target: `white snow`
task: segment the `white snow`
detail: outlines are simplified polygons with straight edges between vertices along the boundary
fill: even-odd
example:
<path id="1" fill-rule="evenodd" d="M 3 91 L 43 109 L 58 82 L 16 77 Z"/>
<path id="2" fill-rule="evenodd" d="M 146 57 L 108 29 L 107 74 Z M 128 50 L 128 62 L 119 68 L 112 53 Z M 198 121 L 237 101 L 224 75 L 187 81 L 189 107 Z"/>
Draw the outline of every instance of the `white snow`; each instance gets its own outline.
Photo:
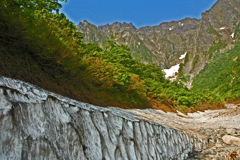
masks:
<path id="1" fill-rule="evenodd" d="M 231 37 L 234 38 L 234 33 L 233 34 L 232 32 Z"/>
<path id="2" fill-rule="evenodd" d="M 186 51 L 184 54 L 179 57 L 179 59 L 184 59 L 187 53 Z"/>
<path id="3" fill-rule="evenodd" d="M 173 30 L 174 27 L 173 26 L 169 28 L 170 31 Z"/>
<path id="4" fill-rule="evenodd" d="M 178 74 L 178 72 L 180 65 L 181 64 L 176 64 L 178 65 L 175 65 L 168 69 L 164 69 L 164 71 L 166 74 L 165 73 L 165 78 L 172 77 L 170 76 L 175 76 L 176 71 Z"/>
<path id="5" fill-rule="evenodd" d="M 179 21 L 179 26 L 183 26 L 185 24 L 180 22 Z"/>
<path id="6" fill-rule="evenodd" d="M 227 27 L 221 27 L 220 30 L 223 30 Z"/>

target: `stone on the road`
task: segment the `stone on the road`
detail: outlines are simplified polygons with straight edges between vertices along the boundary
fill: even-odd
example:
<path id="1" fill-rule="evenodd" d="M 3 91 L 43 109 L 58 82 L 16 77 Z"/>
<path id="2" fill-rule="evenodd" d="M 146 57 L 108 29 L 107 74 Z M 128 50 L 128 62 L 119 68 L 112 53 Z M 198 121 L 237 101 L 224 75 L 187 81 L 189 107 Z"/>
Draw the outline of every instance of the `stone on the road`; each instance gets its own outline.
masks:
<path id="1" fill-rule="evenodd" d="M 236 129 L 234 128 L 227 128 L 226 131 L 228 134 L 232 135 L 236 133 Z"/>
<path id="2" fill-rule="evenodd" d="M 239 146 L 240 146 L 240 138 L 228 135 L 226 135 L 222 137 L 223 141 L 224 142 L 228 144 L 233 144 Z"/>

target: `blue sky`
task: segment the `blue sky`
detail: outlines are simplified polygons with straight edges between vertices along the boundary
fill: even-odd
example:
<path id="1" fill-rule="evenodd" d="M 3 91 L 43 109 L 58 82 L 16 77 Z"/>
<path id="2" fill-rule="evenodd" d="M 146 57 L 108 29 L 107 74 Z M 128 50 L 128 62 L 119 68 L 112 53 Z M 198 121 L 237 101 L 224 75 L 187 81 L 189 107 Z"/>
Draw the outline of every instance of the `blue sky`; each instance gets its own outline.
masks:
<path id="1" fill-rule="evenodd" d="M 60 11 L 66 14 L 69 19 L 76 24 L 85 20 L 97 26 L 101 25 L 110 24 L 114 22 L 122 22 L 133 23 L 137 29 L 144 26 L 154 26 L 158 25 L 163 22 L 169 22 L 173 20 L 180 20 L 186 17 L 201 19 L 201 13 L 205 11 L 210 9 L 217 0 L 68 0 L 68 2 L 63 4 L 63 7 Z"/>

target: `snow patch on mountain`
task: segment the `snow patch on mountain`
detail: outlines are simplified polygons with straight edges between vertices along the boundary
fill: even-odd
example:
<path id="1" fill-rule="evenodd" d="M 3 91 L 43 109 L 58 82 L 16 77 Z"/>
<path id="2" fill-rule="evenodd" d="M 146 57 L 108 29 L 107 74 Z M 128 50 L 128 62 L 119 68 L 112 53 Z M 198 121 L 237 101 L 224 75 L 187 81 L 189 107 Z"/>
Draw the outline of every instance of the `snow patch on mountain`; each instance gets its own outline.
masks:
<path id="1" fill-rule="evenodd" d="M 185 57 L 187 53 L 186 51 L 184 54 L 179 57 L 180 60 L 185 58 Z"/>
<path id="2" fill-rule="evenodd" d="M 174 29 L 174 26 L 173 26 L 169 28 L 170 31 Z"/>
<path id="3" fill-rule="evenodd" d="M 180 64 L 176 64 L 178 65 L 175 65 L 168 69 L 164 69 L 165 74 L 165 78 L 167 78 L 175 76 L 176 72 L 177 74 L 180 67 Z"/>

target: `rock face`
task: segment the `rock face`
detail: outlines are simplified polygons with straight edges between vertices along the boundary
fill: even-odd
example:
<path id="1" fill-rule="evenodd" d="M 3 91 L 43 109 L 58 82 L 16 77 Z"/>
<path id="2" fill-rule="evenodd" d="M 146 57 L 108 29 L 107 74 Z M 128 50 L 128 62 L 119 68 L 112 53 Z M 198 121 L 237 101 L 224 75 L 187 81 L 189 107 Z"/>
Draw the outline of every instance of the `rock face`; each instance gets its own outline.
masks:
<path id="1" fill-rule="evenodd" d="M 148 26 L 137 29 L 131 24 L 116 22 L 110 25 L 109 24 L 97 27 L 87 22 L 88 21 L 81 22 L 77 25 L 77 29 L 81 32 L 83 32 L 85 42 L 93 42 L 98 43 L 103 47 L 106 42 L 111 36 L 112 34 L 119 33 L 116 37 L 116 43 L 123 44 L 130 46 L 133 58 L 139 59 L 143 62 L 152 62 L 162 66 L 165 70 L 175 65 L 182 63 L 179 72 L 180 75 L 194 77 L 206 64 L 212 57 L 215 54 L 225 47 L 230 48 L 238 39 L 235 33 L 239 30 L 240 8 L 240 4 L 238 0 L 218 0 L 211 9 L 203 13 L 202 14 L 202 19 L 186 18 L 182 20 L 163 23 L 157 26 L 150 27 Z M 179 59 L 184 53 L 188 53 L 185 59 Z M 221 42 L 225 45 L 220 45 Z"/>
<path id="2" fill-rule="evenodd" d="M 112 107 L 104 108 L 76 101 L 44 90 L 28 83 L 17 80 L 13 80 L 5 77 L 0 77 L 0 148 L 0 159 L 61 159 L 98 160 L 107 159 L 112 160 L 116 159 L 121 160 L 134 159 L 152 159 L 156 160 L 165 159 L 185 159 L 192 150 L 200 150 L 205 147 L 199 140 L 172 128 L 169 128 L 153 122 L 144 120 L 133 116 L 133 114 L 125 110 Z"/>

